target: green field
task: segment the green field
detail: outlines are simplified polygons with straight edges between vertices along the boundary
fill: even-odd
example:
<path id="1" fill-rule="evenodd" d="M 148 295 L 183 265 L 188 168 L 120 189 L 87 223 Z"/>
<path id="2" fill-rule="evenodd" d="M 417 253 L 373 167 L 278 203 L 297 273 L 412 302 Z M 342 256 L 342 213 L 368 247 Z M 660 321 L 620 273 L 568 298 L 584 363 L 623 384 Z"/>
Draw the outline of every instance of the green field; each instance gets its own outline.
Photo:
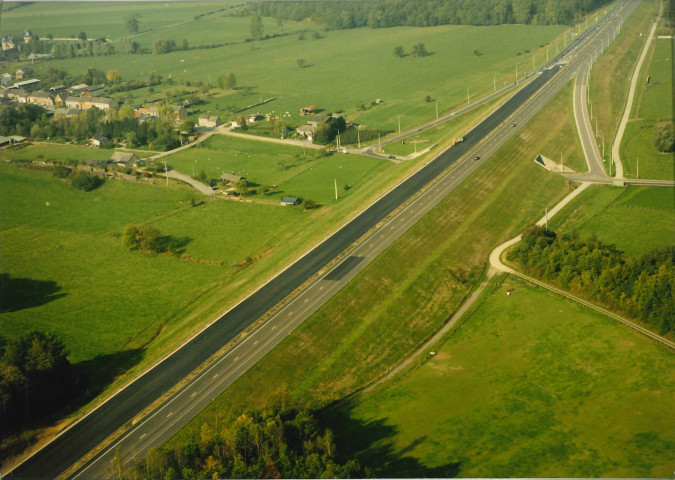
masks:
<path id="1" fill-rule="evenodd" d="M 440 112 L 450 112 L 466 102 L 468 88 L 473 99 L 492 93 L 495 80 L 498 88 L 514 81 L 516 64 L 521 78 L 532 69 L 532 57 L 538 67 L 546 61 L 546 46 L 563 31 L 563 27 L 502 25 L 493 27 L 445 26 L 426 28 L 405 27 L 322 32 L 322 38 L 301 40 L 294 34 L 248 43 L 239 38 L 238 43 L 210 49 L 195 49 L 160 55 L 119 55 L 55 60 L 33 65 L 37 73 L 53 66 L 80 74 L 90 66 L 105 71 L 116 68 L 124 80 L 145 79 L 155 70 L 166 79 L 171 76 L 178 88 L 187 81 L 217 84 L 218 76 L 230 72 L 235 73 L 239 86 L 252 89 L 246 96 L 239 92 L 212 100 L 200 107 L 203 113 L 226 114 L 215 109 L 217 105 L 245 106 L 271 96 L 277 100 L 259 108 L 259 113 L 291 114 L 286 123 L 298 126 L 305 121 L 298 116 L 298 108 L 315 103 L 326 113 L 340 110 L 370 128 L 397 130 L 399 114 L 403 129 L 415 128 L 421 121 L 435 116 L 435 99 Z M 418 42 L 424 43 L 430 55 L 420 58 L 409 56 L 398 58 L 393 55 L 393 49 L 400 44 L 406 49 Z M 149 94 L 144 89 L 132 91 L 133 103 L 143 103 Z M 382 98 L 382 103 L 363 112 L 356 113 L 357 103 L 368 104 Z M 180 27 L 200 31 L 201 23 L 212 20 L 192 20 Z M 213 21 L 249 21 L 244 18 L 222 18 L 217 16 Z M 299 70 L 296 64 L 298 58 L 305 59 L 306 67 Z M 8 17 L 28 6 L 7 12 Z M 427 94 L 434 99 L 431 104 L 424 99 Z M 163 86 L 153 98 L 162 97 Z M 265 25 L 275 22 L 265 18 Z M 21 18 L 22 29 L 27 18 Z M 474 55 L 474 48 L 483 54 Z"/>
<path id="2" fill-rule="evenodd" d="M 222 173 L 232 173 L 246 177 L 247 183 L 251 188 L 257 185 L 276 186 L 273 191 L 265 195 L 254 195 L 253 199 L 278 203 L 282 196 L 292 196 L 311 199 L 323 204 L 335 201 L 335 181 L 337 181 L 340 196 L 344 198 L 358 191 L 363 185 L 372 184 L 374 179 L 380 178 L 385 170 L 393 168 L 394 164 L 389 161 L 354 155 L 334 154 L 328 157 L 315 150 L 308 150 L 305 155 L 302 148 L 265 143 L 224 136 L 219 136 L 208 139 L 201 148 L 190 149 L 171 156 L 167 162 L 173 168 L 189 175 L 193 172 L 198 173 L 203 169 L 210 178 L 219 178 Z M 346 191 L 343 186 L 349 187 Z"/>
<path id="3" fill-rule="evenodd" d="M 675 158 L 673 153 L 659 153 L 654 144 L 654 126 L 656 122 L 652 120 L 634 120 L 627 124 L 621 148 L 621 157 L 624 164 L 624 175 L 628 178 L 675 179 Z"/>
<path id="4" fill-rule="evenodd" d="M 660 39 L 654 38 L 641 72 L 643 81 L 638 84 L 636 91 L 636 106 L 633 118 L 672 120 L 673 112 L 672 108 L 673 96 L 673 44 L 671 39 Z M 645 75 L 649 75 L 649 86 L 645 87 Z"/>
<path id="5" fill-rule="evenodd" d="M 3 34 L 19 34 L 29 27 L 33 33 L 45 40 L 50 33 L 57 38 L 74 38 L 83 30 L 89 38 L 108 38 L 115 40 L 130 34 L 126 27 L 125 19 L 126 15 L 139 14 L 140 27 L 139 32 L 132 38 L 145 46 L 150 48 L 153 38 L 171 38 L 180 41 L 186 37 L 192 44 L 212 43 L 216 29 L 207 27 L 214 22 L 214 17 L 221 20 L 218 41 L 244 40 L 248 33 L 248 19 L 221 18 L 228 12 L 234 11 L 239 4 L 234 2 L 223 4 L 212 2 L 170 2 L 166 3 L 148 2 L 107 2 L 103 4 L 95 2 L 22 4 L 11 2 L 5 5 L 3 16 Z M 195 16 L 218 11 L 222 9 L 226 10 L 195 20 Z M 235 20 L 239 20 L 246 28 L 234 28 Z M 9 9 L 8 5 L 19 5 L 18 8 Z"/>
<path id="6" fill-rule="evenodd" d="M 51 144 L 33 144 L 25 147 L 11 150 L 3 150 L 0 156 L 3 160 L 19 161 L 58 162 L 69 163 L 74 160 L 78 162 L 106 160 L 110 158 L 114 152 L 113 150 L 93 148 L 86 146 L 82 146 Z"/>
<path id="7" fill-rule="evenodd" d="M 668 477 L 675 467 L 675 417 L 669 414 L 675 394 L 675 356 L 608 318 L 539 289 L 509 279 L 489 295 L 484 302 L 443 345 L 434 356 L 405 377 L 372 393 L 361 394 L 324 411 L 324 423 L 334 430 L 344 458 L 361 458 L 365 464 L 386 462 L 378 475 L 399 477 L 444 476 L 481 477 Z"/>
<path id="8" fill-rule="evenodd" d="M 228 420 L 246 409 L 261 409 L 280 398 L 290 402 L 320 407 L 345 397 L 378 377 L 404 358 L 446 321 L 481 275 L 491 249 L 540 217 L 547 206 L 551 206 L 569 190 L 562 178 L 536 166 L 532 160 L 536 153 L 545 149 L 564 150 L 566 157 L 579 153 L 572 139 L 575 133 L 565 108 L 571 95 L 570 84 L 562 92 L 498 153 L 414 226 L 291 335 L 184 428 L 170 444 L 198 434 L 203 423 Z M 524 190 L 531 192 L 526 202 L 521 195 Z"/>
<path id="9" fill-rule="evenodd" d="M 642 67 L 640 80 L 637 85 L 631 120 L 627 125 L 621 147 L 625 175 L 629 178 L 642 178 L 675 179 L 675 158 L 672 153 L 664 154 L 659 152 L 654 143 L 654 127 L 660 123 L 673 121 L 673 48 L 671 40 L 654 38 Z M 649 75 L 649 86 L 644 85 Z"/>
<path id="10" fill-rule="evenodd" d="M 633 186 L 623 189 L 600 185 L 596 185 L 587 190 L 573 202 L 564 208 L 549 224 L 552 229 L 561 233 L 577 232 L 583 240 L 594 236 L 604 244 L 614 244 L 620 250 L 634 256 L 646 253 L 656 249 L 675 245 L 675 190 L 669 187 L 645 187 Z"/>

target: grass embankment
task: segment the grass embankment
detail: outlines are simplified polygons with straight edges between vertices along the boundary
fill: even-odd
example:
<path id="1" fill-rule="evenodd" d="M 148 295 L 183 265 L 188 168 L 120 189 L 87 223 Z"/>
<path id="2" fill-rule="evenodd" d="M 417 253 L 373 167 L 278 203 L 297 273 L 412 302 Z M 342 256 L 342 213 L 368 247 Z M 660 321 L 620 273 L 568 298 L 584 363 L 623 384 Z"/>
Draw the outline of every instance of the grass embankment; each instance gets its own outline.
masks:
<path id="1" fill-rule="evenodd" d="M 667 187 L 646 187 L 632 186 L 625 189 L 621 189 L 600 185 L 596 185 L 587 190 L 578 198 L 567 206 L 554 218 L 549 223 L 549 228 L 563 234 L 577 232 L 582 240 L 594 237 L 608 245 L 614 244 L 620 250 L 634 256 L 638 256 L 656 249 L 675 245 L 675 190 Z"/>
<path id="2" fill-rule="evenodd" d="M 673 123 L 673 46 L 672 39 L 658 39 L 654 37 L 642 67 L 640 79 L 637 85 L 632 117 L 627 126 L 622 143 L 621 158 L 625 165 L 624 170 L 626 178 L 640 178 L 675 179 L 675 159 L 672 153 L 660 153 L 654 143 L 655 128 L 656 124 Z M 649 76 L 649 84 L 645 83 Z"/>
<path id="3" fill-rule="evenodd" d="M 562 178 L 536 166 L 532 160 L 537 152 L 549 148 L 571 155 L 576 147 L 573 130 L 566 107 L 572 89 L 569 84 L 542 112 L 482 168 L 460 186 L 370 265 L 354 280 L 188 425 L 170 444 L 188 436 L 197 435 L 203 423 L 226 420 L 246 409 L 262 408 L 284 395 L 291 401 L 321 406 L 348 395 L 383 374 L 410 353 L 446 321 L 472 287 L 484 268 L 489 250 L 541 216 L 546 206 L 551 206 L 568 191 Z M 525 200 L 522 191 L 529 192 Z"/>
<path id="4" fill-rule="evenodd" d="M 658 0 L 645 0 L 637 7 L 628 20 L 623 23 L 621 32 L 594 64 L 590 79 L 590 101 L 592 102 L 593 116 L 597 117 L 599 134 L 604 136 L 605 144 L 606 169 L 609 173 L 609 160 L 611 156 L 611 146 L 616 134 L 625 106 L 632 74 L 645 40 L 639 33 L 646 34 L 653 19 L 658 11 Z"/>
<path id="5" fill-rule="evenodd" d="M 326 411 L 324 422 L 335 431 L 337 444 L 347 449 L 340 454 L 361 459 L 366 463 L 384 461 L 383 476 L 419 476 L 422 471 L 436 476 L 487 477 L 664 477 L 670 475 L 675 465 L 671 454 L 675 448 L 675 418 L 670 413 L 675 390 L 675 356 L 613 320 L 540 289 L 509 279 L 495 289 L 434 356 L 408 376 L 373 393 L 359 395 Z"/>

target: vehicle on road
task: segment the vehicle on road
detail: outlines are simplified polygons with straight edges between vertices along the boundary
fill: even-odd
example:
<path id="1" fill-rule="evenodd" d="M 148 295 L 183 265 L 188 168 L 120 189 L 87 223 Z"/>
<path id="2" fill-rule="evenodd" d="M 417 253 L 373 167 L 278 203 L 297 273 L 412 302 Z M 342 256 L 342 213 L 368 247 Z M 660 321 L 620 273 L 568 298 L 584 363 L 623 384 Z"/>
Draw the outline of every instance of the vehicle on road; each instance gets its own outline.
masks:
<path id="1" fill-rule="evenodd" d="M 458 138 L 453 139 L 450 145 L 451 147 L 457 145 L 455 144 L 461 143 L 464 141 L 464 137 L 462 136 L 456 137 Z"/>
<path id="2" fill-rule="evenodd" d="M 476 161 L 480 160 L 480 156 L 475 156 L 474 159 Z"/>

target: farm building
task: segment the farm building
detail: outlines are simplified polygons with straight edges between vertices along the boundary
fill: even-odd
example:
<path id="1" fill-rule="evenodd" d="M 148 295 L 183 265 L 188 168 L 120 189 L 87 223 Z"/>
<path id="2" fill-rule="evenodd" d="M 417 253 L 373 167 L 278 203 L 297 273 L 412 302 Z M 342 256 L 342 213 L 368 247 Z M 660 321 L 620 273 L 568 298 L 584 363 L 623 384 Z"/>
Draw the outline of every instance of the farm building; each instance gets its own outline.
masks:
<path id="1" fill-rule="evenodd" d="M 90 145 L 95 147 L 99 147 L 103 144 L 107 143 L 111 140 L 108 137 L 102 134 L 96 134 L 89 139 L 89 143 Z"/>
<path id="2" fill-rule="evenodd" d="M 140 161 L 140 158 L 133 153 L 115 152 L 111 157 L 108 163 L 116 164 L 119 166 L 130 167 L 136 167 Z"/>
<path id="3" fill-rule="evenodd" d="M 198 117 L 198 125 L 204 127 L 214 128 L 221 124 L 219 117 L 216 116 L 202 115 Z"/>
<path id="4" fill-rule="evenodd" d="M 245 178 L 237 175 L 227 173 L 223 173 L 220 178 L 221 182 L 229 184 L 233 184 Z"/>
<path id="5" fill-rule="evenodd" d="M 318 105 L 310 105 L 300 108 L 300 115 L 304 116 L 308 115 L 312 115 L 318 109 Z"/>
<path id="6" fill-rule="evenodd" d="M 46 107 L 50 107 L 55 104 L 54 97 L 46 92 L 35 92 L 27 95 L 27 103 L 30 103 Z"/>
<path id="7" fill-rule="evenodd" d="M 283 197 L 281 200 L 281 205 L 286 206 L 292 206 L 297 205 L 301 202 L 298 198 L 294 197 Z"/>
<path id="8" fill-rule="evenodd" d="M 26 66 L 22 68 L 17 70 L 15 74 L 15 78 L 18 79 L 23 79 L 24 77 L 33 73 L 33 69 L 29 66 Z"/>

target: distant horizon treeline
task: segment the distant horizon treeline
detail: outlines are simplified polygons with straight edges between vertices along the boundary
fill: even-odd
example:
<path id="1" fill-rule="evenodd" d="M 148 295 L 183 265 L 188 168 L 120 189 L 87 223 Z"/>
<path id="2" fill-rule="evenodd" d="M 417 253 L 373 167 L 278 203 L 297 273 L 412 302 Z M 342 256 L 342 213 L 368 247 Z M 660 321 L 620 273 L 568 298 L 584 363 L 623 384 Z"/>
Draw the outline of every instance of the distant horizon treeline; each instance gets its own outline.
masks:
<path id="1" fill-rule="evenodd" d="M 308 19 L 333 29 L 348 29 L 360 27 L 381 28 L 399 26 L 409 26 L 424 27 L 449 24 L 472 25 L 524 24 L 529 25 L 571 25 L 588 13 L 610 3 L 611 0 L 416 0 L 377 0 L 366 2 L 342 1 L 318 1 L 314 2 L 298 1 L 268 1 L 251 3 L 245 12 L 258 14 L 283 20 L 302 21 Z"/>

